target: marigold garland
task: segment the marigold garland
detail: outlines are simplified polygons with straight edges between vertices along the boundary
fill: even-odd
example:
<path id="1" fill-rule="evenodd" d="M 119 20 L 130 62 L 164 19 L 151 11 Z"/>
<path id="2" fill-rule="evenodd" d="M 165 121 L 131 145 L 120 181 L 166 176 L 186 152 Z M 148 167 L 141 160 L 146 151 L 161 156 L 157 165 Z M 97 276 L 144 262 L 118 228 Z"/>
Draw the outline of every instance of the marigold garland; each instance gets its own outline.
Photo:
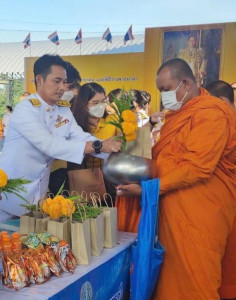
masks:
<path id="1" fill-rule="evenodd" d="M 55 202 L 50 206 L 49 207 L 49 214 L 52 219 L 57 219 L 61 217 L 62 216 L 61 211 L 61 203 Z"/>
<path id="2" fill-rule="evenodd" d="M 129 110 L 124 110 L 121 114 L 121 116 L 124 121 L 125 122 L 136 123 L 136 118 L 137 120 L 135 113 L 133 111 Z"/>
<path id="3" fill-rule="evenodd" d="M 65 199 L 65 201 L 61 202 L 61 211 L 62 215 L 67 216 L 69 216 L 75 212 L 75 206 L 72 200 L 68 199 Z"/>
<path id="4" fill-rule="evenodd" d="M 9 179 L 7 174 L 6 173 L 3 169 L 0 169 L 0 201 L 1 199 L 1 195 L 4 194 L 8 199 L 8 197 L 7 193 L 11 193 L 16 195 L 20 198 L 25 202 L 27 203 L 27 208 L 30 204 L 29 201 L 22 196 L 21 193 L 25 193 L 26 191 L 26 189 L 24 185 L 30 183 L 30 181 L 22 178 Z M 19 204 L 22 206 L 25 206 L 21 204 Z"/>
<path id="5" fill-rule="evenodd" d="M 60 195 L 56 195 L 53 199 L 49 198 L 48 198 L 43 202 L 42 206 L 42 210 L 47 214 L 53 219 L 57 219 L 64 216 L 67 217 L 71 216 L 75 211 L 75 207 L 74 202 L 70 199 L 63 197 L 65 196 Z"/>
<path id="6" fill-rule="evenodd" d="M 42 207 L 43 211 L 47 214 L 49 214 L 49 208 L 52 204 L 52 199 L 50 198 L 48 198 L 43 202 Z"/>
<path id="7" fill-rule="evenodd" d="M 137 127 L 135 123 L 126 122 L 122 122 L 121 124 L 123 131 L 123 132 L 125 136 L 130 135 L 136 132 L 137 128 Z"/>
<path id="8" fill-rule="evenodd" d="M 137 123 L 137 119 L 135 113 L 130 109 L 132 101 L 132 98 L 131 94 L 127 95 L 124 91 L 123 93 L 119 98 L 113 97 L 114 103 L 116 105 L 111 104 L 110 106 L 114 109 L 117 119 L 118 120 L 114 120 L 107 122 L 107 123 L 115 126 L 120 129 L 123 135 L 115 138 L 118 139 L 122 140 L 122 150 L 125 150 L 127 141 L 132 141 L 136 139 L 136 132 L 138 129 Z"/>
<path id="9" fill-rule="evenodd" d="M 128 141 L 134 141 L 136 138 L 136 132 L 132 133 L 130 135 L 126 135 L 126 141 L 130 142 Z"/>
<path id="10" fill-rule="evenodd" d="M 8 177 L 6 173 L 5 174 L 4 170 L 0 169 L 0 187 L 2 188 L 6 186 L 8 182 Z"/>

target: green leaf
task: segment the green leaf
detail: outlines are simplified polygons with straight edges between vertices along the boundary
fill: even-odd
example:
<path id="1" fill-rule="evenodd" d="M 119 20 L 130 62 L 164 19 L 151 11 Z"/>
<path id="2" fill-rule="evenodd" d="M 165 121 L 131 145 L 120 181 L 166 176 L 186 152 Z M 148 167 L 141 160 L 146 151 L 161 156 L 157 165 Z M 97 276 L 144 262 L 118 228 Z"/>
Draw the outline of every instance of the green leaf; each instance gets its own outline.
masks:
<path id="1" fill-rule="evenodd" d="M 112 139 L 119 140 L 125 140 L 125 136 L 123 135 L 121 136 L 116 136 Z"/>
<path id="2" fill-rule="evenodd" d="M 63 191 L 65 183 L 65 179 L 63 183 L 61 186 L 58 191 L 56 195 L 57 196 Z"/>
<path id="3" fill-rule="evenodd" d="M 115 126 L 121 130 L 123 134 L 123 130 L 121 124 L 115 121 L 109 121 L 105 123 L 113 125 Z"/>

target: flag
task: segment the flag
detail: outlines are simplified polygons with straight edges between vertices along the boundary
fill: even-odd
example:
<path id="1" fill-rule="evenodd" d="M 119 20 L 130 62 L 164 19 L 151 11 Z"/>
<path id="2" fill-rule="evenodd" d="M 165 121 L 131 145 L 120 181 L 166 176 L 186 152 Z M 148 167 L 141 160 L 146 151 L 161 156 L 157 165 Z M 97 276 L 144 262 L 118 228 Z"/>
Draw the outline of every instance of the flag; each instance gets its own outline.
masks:
<path id="1" fill-rule="evenodd" d="M 57 31 L 53 32 L 50 36 L 49 34 L 48 39 L 51 39 L 49 40 L 57 45 L 59 45 L 59 37 L 57 33 Z"/>
<path id="2" fill-rule="evenodd" d="M 30 33 L 29 33 L 23 42 L 24 43 L 24 47 L 25 49 L 29 46 L 31 45 Z"/>
<path id="3" fill-rule="evenodd" d="M 133 41 L 131 40 L 134 40 L 134 37 L 132 33 L 132 25 L 131 25 L 124 37 L 124 43 L 125 45 L 127 41 L 129 40 Z"/>
<path id="4" fill-rule="evenodd" d="M 112 43 L 112 37 L 109 27 L 108 27 L 106 31 L 104 33 L 102 37 L 102 39 L 104 39 L 108 42 Z"/>
<path id="5" fill-rule="evenodd" d="M 82 43 L 82 31 L 81 28 L 75 38 L 75 43 L 79 44 Z"/>

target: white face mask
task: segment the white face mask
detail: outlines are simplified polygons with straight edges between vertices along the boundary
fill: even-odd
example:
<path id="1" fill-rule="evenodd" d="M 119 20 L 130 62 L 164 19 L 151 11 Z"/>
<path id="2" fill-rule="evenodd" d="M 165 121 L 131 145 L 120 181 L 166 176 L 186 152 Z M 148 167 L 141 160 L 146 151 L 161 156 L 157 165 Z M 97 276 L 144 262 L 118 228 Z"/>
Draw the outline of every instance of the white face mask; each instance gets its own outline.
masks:
<path id="1" fill-rule="evenodd" d="M 71 101 L 74 96 L 74 95 L 73 91 L 65 91 L 61 99 L 64 100 Z"/>
<path id="2" fill-rule="evenodd" d="M 105 110 L 107 104 L 105 103 L 100 103 L 98 104 L 97 104 L 91 107 L 89 107 L 89 114 L 94 117 L 100 118 L 103 117 Z"/>
<path id="3" fill-rule="evenodd" d="M 181 100 L 182 101 L 177 101 L 176 91 L 177 91 L 182 83 L 182 80 L 175 90 L 164 92 L 161 93 L 161 97 L 163 105 L 167 110 L 177 111 L 178 110 L 182 107 L 183 103 L 184 100 L 187 94 L 187 90 L 184 96 Z"/>

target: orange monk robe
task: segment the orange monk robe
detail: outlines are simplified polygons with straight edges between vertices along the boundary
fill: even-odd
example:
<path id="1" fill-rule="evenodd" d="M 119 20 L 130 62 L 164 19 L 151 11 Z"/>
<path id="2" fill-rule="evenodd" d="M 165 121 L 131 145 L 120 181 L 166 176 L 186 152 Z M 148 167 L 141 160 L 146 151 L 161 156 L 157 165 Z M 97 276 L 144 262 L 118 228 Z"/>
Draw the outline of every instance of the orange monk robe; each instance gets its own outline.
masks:
<path id="1" fill-rule="evenodd" d="M 118 229 L 119 231 L 132 232 L 136 233 L 138 231 L 138 227 L 141 214 L 141 209 L 140 202 L 139 198 L 135 197 L 127 197 L 121 196 L 123 197 L 117 197 L 116 201 L 116 205 L 118 214 Z"/>
<path id="2" fill-rule="evenodd" d="M 236 297 L 236 216 L 234 219 L 232 230 L 227 240 L 225 252 L 222 262 L 222 279 L 221 286 L 219 292 L 222 299 L 235 299 Z"/>
<path id="3" fill-rule="evenodd" d="M 184 105 L 181 110 L 166 114 L 166 122 L 162 128 L 160 141 L 153 147 L 153 157 L 156 161 L 161 187 L 161 194 L 159 222 L 159 238 L 166 250 L 164 262 L 153 299 L 158 300 L 220 300 L 218 292 L 221 281 L 221 261 L 224 254 L 227 237 L 231 231 L 236 208 L 236 120 L 234 112 L 222 101 L 209 95 L 205 90 L 201 88 L 201 95 L 191 100 Z"/>
<path id="4" fill-rule="evenodd" d="M 222 279 L 221 286 L 219 291 L 221 299 L 235 299 L 236 297 L 236 217 L 235 215 L 232 230 L 227 240 L 225 252 L 222 262 Z"/>

